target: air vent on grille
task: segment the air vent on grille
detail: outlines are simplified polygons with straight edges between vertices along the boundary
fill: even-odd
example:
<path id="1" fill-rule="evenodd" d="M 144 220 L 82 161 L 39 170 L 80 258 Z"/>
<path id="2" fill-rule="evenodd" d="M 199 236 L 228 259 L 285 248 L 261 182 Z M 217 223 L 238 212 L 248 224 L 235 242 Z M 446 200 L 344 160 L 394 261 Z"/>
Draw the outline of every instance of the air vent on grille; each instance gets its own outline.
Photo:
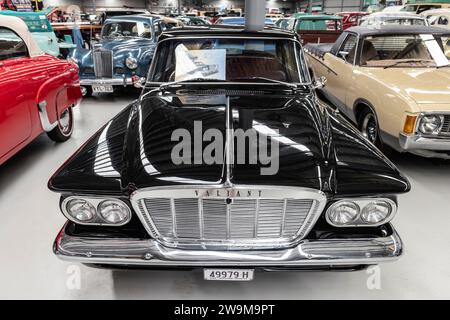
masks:
<path id="1" fill-rule="evenodd" d="M 113 76 L 113 56 L 112 51 L 106 50 L 98 50 L 93 52 L 94 68 L 94 70 L 96 77 L 103 78 L 112 78 Z"/>
<path id="2" fill-rule="evenodd" d="M 450 136 L 450 115 L 444 115 L 444 123 L 441 130 L 440 134 L 447 136 Z"/>
<path id="3" fill-rule="evenodd" d="M 233 198 L 231 202 L 227 197 L 204 198 L 198 197 L 147 197 L 143 195 L 138 199 L 133 199 L 135 206 L 139 211 L 139 216 L 150 234 L 155 238 L 159 239 L 166 245 L 179 247 L 185 245 L 200 244 L 204 247 L 210 245 L 237 245 L 275 247 L 289 244 L 304 237 L 313 225 L 325 203 L 326 199 L 323 195 L 311 192 L 310 197 L 298 199 L 292 198 Z M 169 190 L 166 194 L 173 194 Z"/>

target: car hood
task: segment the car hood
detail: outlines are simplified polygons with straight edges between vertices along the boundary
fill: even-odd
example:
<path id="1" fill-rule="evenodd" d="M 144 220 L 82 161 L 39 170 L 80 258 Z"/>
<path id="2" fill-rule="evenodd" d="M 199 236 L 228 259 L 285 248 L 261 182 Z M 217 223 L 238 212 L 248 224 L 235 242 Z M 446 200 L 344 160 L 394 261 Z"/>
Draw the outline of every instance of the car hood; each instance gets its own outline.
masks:
<path id="1" fill-rule="evenodd" d="M 227 182 L 244 185 L 263 184 L 309 187 L 320 190 L 331 172 L 325 162 L 327 153 L 323 148 L 323 142 L 326 138 L 321 131 L 322 121 L 314 106 L 308 103 L 308 98 L 302 101 L 285 95 L 255 96 L 250 93 L 236 96 L 228 96 L 224 94 L 170 94 L 162 96 L 150 96 L 142 100 L 140 107 L 134 118 L 135 129 L 128 137 L 128 179 L 123 181 L 124 185 L 131 184 L 137 189 L 146 187 L 183 184 L 215 185 Z M 269 149 L 273 147 L 278 156 L 267 153 L 268 159 L 262 160 L 257 148 L 251 150 L 249 144 L 242 144 L 235 138 L 232 156 L 233 160 L 230 166 L 226 166 L 227 152 L 225 147 L 231 140 L 227 135 L 227 128 L 231 129 L 232 133 L 253 134 L 260 149 L 262 143 L 266 142 Z M 181 141 L 173 136 L 184 132 L 189 139 L 191 153 L 183 163 L 174 165 L 174 150 Z M 220 140 L 219 154 L 213 163 L 209 165 L 207 149 L 211 142 L 201 135 L 213 129 Z M 252 165 L 248 157 L 251 152 L 257 159 Z M 227 118 L 227 109 L 230 113 Z"/>
<path id="2" fill-rule="evenodd" d="M 50 189 L 59 192 L 72 192 L 94 194 L 130 194 L 137 189 L 180 185 L 203 186 L 215 186 L 223 184 L 281 186 L 310 188 L 333 194 L 401 193 L 409 190 L 409 183 L 383 155 L 360 135 L 342 118 L 329 115 L 326 107 L 314 105 L 317 101 L 309 90 L 295 95 L 283 94 L 258 94 L 254 92 L 216 92 L 209 90 L 204 93 L 169 93 L 160 95 L 148 94 L 127 108 L 98 132 L 56 172 L 49 182 Z M 228 137 L 240 129 L 242 133 L 257 132 L 258 142 L 267 140 L 270 151 L 278 150 L 278 157 L 261 151 L 261 144 L 255 148 L 268 156 L 264 162 L 259 151 L 256 162 L 250 162 L 251 147 L 248 143 L 240 144 L 234 138 L 232 152 L 227 154 Z M 220 140 L 220 147 L 213 152 L 208 147 L 215 140 Z M 192 143 L 180 152 L 180 142 Z M 208 160 L 207 154 L 215 156 L 216 162 Z M 185 161 L 180 163 L 180 156 L 174 158 L 174 154 L 183 156 Z M 232 155 L 230 163 L 225 160 L 228 154 Z"/>
<path id="3" fill-rule="evenodd" d="M 444 67 L 439 69 L 433 68 L 401 68 L 393 67 L 388 69 L 378 68 L 370 68 L 369 76 L 375 77 L 378 81 L 382 82 L 388 87 L 398 92 L 407 98 L 411 98 L 418 104 L 450 104 L 450 67 Z"/>

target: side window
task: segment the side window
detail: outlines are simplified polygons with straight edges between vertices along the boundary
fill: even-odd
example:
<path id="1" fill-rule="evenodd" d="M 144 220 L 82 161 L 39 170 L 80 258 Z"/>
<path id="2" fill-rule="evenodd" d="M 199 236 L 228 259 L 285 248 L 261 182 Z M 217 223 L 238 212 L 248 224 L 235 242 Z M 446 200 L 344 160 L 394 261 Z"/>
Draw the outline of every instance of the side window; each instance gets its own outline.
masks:
<path id="1" fill-rule="evenodd" d="M 142 33 L 141 32 L 140 37 L 145 38 L 146 38 L 150 39 L 152 35 L 151 32 L 151 28 L 150 24 L 146 23 L 143 24 L 144 27 Z"/>
<path id="2" fill-rule="evenodd" d="M 441 16 L 440 18 L 439 16 L 438 24 L 441 25 L 448 25 L 448 18 L 447 18 L 443 16 Z"/>
<path id="3" fill-rule="evenodd" d="M 159 21 L 158 21 L 154 23 L 155 37 L 157 38 L 162 32 L 161 27 Z"/>
<path id="4" fill-rule="evenodd" d="M 357 39 L 356 35 L 350 34 L 349 34 L 341 46 L 338 53 L 338 57 L 350 63 L 353 63 L 355 56 L 357 44 Z"/>
<path id="5" fill-rule="evenodd" d="M 0 61 L 12 58 L 27 57 L 28 55 L 28 51 L 25 43 L 16 33 L 9 29 L 0 27 Z"/>

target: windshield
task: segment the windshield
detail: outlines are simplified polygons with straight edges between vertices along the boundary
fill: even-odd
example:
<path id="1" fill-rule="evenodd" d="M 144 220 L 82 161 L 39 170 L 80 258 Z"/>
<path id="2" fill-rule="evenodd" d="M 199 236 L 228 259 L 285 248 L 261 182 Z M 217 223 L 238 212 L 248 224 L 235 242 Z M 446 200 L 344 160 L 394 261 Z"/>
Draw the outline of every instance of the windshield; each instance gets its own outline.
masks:
<path id="1" fill-rule="evenodd" d="M 310 19 L 304 19 L 306 20 L 301 20 L 297 23 L 296 30 L 321 30 L 336 31 L 341 30 L 341 20 L 329 19 L 316 19 L 318 20 Z"/>
<path id="2" fill-rule="evenodd" d="M 110 22 L 103 27 L 102 38 L 111 38 L 132 37 L 151 38 L 151 28 L 150 24 L 139 22 Z"/>
<path id="3" fill-rule="evenodd" d="M 205 79 L 238 82 L 262 82 L 261 79 L 255 81 L 255 77 L 292 83 L 305 83 L 310 81 L 305 66 L 303 54 L 298 43 L 287 39 L 250 39 L 242 38 L 238 39 L 214 38 L 207 39 L 184 39 L 166 40 L 159 45 L 156 58 L 153 64 L 154 69 L 151 73 L 149 81 L 162 83 L 195 79 Z M 302 63 L 298 67 L 297 56 Z"/>
<path id="4" fill-rule="evenodd" d="M 448 41 L 448 36 L 444 37 L 436 35 L 422 35 L 415 34 L 411 35 L 368 36 L 364 39 L 361 54 L 361 65 L 379 67 L 399 66 L 404 67 L 432 67 L 448 65 L 449 61 L 445 54 L 445 41 Z"/>

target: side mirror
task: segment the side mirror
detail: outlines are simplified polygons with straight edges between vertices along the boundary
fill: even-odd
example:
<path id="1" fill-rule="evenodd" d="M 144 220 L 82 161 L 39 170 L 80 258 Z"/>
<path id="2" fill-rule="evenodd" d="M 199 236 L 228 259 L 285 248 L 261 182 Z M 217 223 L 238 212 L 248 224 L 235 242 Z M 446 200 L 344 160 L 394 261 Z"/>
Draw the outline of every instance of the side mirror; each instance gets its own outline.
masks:
<path id="1" fill-rule="evenodd" d="M 322 76 L 315 80 L 314 79 L 313 88 L 316 89 L 321 89 L 325 87 L 327 82 L 327 81 L 326 77 Z"/>
<path id="2" fill-rule="evenodd" d="M 347 61 L 347 57 L 349 53 L 350 52 L 343 51 L 339 51 L 338 55 L 346 61 Z"/>

